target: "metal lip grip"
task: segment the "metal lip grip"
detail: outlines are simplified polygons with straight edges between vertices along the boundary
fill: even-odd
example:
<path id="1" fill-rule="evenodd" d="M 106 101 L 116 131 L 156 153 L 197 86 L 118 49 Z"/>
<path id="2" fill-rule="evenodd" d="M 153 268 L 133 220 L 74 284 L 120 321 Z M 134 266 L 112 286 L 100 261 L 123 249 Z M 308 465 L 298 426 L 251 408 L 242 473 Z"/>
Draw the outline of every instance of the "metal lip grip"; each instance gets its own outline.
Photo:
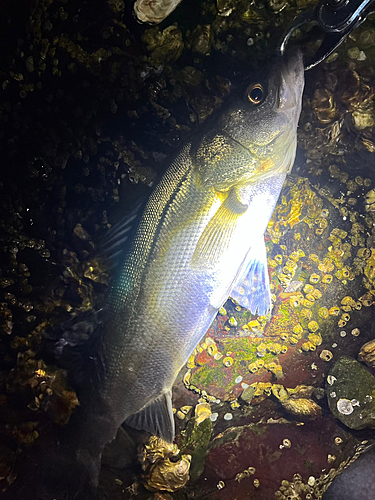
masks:
<path id="1" fill-rule="evenodd" d="M 297 16 L 293 23 L 284 33 L 278 44 L 277 51 L 280 56 L 284 54 L 288 43 L 291 37 L 296 30 L 305 24 L 312 23 L 318 26 L 324 36 L 322 43 L 312 59 L 305 62 L 305 70 L 311 69 L 331 55 L 342 42 L 346 39 L 348 35 L 366 19 L 367 15 L 375 10 L 375 0 L 322 0 L 314 9 L 304 12 Z"/>

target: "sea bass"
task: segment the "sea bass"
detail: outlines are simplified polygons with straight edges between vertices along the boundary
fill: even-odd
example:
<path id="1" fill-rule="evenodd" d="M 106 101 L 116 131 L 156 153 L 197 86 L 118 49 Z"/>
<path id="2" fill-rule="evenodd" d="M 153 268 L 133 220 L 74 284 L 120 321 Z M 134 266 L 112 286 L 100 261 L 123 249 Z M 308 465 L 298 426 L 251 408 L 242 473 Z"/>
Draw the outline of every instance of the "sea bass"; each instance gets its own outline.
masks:
<path id="1" fill-rule="evenodd" d="M 296 137 L 304 83 L 304 69 L 300 52 L 276 61 L 265 84 L 256 82 L 229 99 L 217 115 L 212 128 L 205 127 L 197 138 L 183 147 L 151 194 L 134 229 L 135 214 L 117 227 L 117 236 L 112 236 L 113 250 L 122 252 L 122 259 L 117 268 L 106 302 L 97 352 L 98 376 L 89 382 L 80 396 L 80 406 L 70 425 L 76 430 L 72 445 L 82 481 L 84 476 L 94 488 L 97 482 L 103 446 L 112 439 L 123 422 L 160 436 L 169 441 L 174 440 L 174 424 L 171 399 L 171 389 L 177 375 L 209 327 L 219 309 L 230 295 L 254 313 L 267 314 L 271 308 L 264 234 L 286 176 L 294 163 L 297 141 Z"/>

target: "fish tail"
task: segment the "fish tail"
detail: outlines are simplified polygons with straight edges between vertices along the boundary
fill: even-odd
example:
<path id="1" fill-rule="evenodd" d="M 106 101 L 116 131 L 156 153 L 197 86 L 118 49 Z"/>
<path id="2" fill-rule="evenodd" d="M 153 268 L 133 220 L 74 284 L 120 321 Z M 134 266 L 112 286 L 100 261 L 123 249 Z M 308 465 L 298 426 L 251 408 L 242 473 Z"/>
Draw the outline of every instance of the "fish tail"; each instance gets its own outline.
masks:
<path id="1" fill-rule="evenodd" d="M 76 450 L 76 454 L 64 453 L 59 453 L 54 459 L 53 463 L 43 463 L 40 471 L 37 491 L 36 500 L 52 499 L 65 500 L 93 500 L 96 496 L 96 492 L 98 484 L 101 459 L 101 454 L 99 453 L 95 456 L 88 453 L 87 450 Z"/>

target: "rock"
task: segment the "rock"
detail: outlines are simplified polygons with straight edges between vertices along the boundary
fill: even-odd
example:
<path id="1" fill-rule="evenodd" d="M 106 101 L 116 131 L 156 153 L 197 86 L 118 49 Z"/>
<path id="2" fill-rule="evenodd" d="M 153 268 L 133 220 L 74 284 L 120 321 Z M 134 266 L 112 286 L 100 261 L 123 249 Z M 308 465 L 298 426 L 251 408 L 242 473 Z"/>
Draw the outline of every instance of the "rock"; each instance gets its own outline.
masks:
<path id="1" fill-rule="evenodd" d="M 357 430 L 367 428 L 375 428 L 375 377 L 370 374 L 361 364 L 354 359 L 343 356 L 334 364 L 327 377 L 326 386 L 326 392 L 330 409 L 335 417 L 348 427 Z"/>

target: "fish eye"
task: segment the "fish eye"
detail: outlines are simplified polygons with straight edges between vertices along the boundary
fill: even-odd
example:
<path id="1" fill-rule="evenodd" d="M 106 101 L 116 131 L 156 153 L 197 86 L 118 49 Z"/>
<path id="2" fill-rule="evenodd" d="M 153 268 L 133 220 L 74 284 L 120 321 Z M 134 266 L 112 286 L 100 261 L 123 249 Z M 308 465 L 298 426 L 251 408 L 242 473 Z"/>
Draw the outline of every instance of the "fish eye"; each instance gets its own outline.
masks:
<path id="1" fill-rule="evenodd" d="M 249 85 L 247 89 L 246 90 L 246 96 L 250 103 L 254 105 L 259 105 L 264 100 L 265 96 L 265 92 L 263 86 L 259 83 L 255 83 L 250 85 Z"/>

